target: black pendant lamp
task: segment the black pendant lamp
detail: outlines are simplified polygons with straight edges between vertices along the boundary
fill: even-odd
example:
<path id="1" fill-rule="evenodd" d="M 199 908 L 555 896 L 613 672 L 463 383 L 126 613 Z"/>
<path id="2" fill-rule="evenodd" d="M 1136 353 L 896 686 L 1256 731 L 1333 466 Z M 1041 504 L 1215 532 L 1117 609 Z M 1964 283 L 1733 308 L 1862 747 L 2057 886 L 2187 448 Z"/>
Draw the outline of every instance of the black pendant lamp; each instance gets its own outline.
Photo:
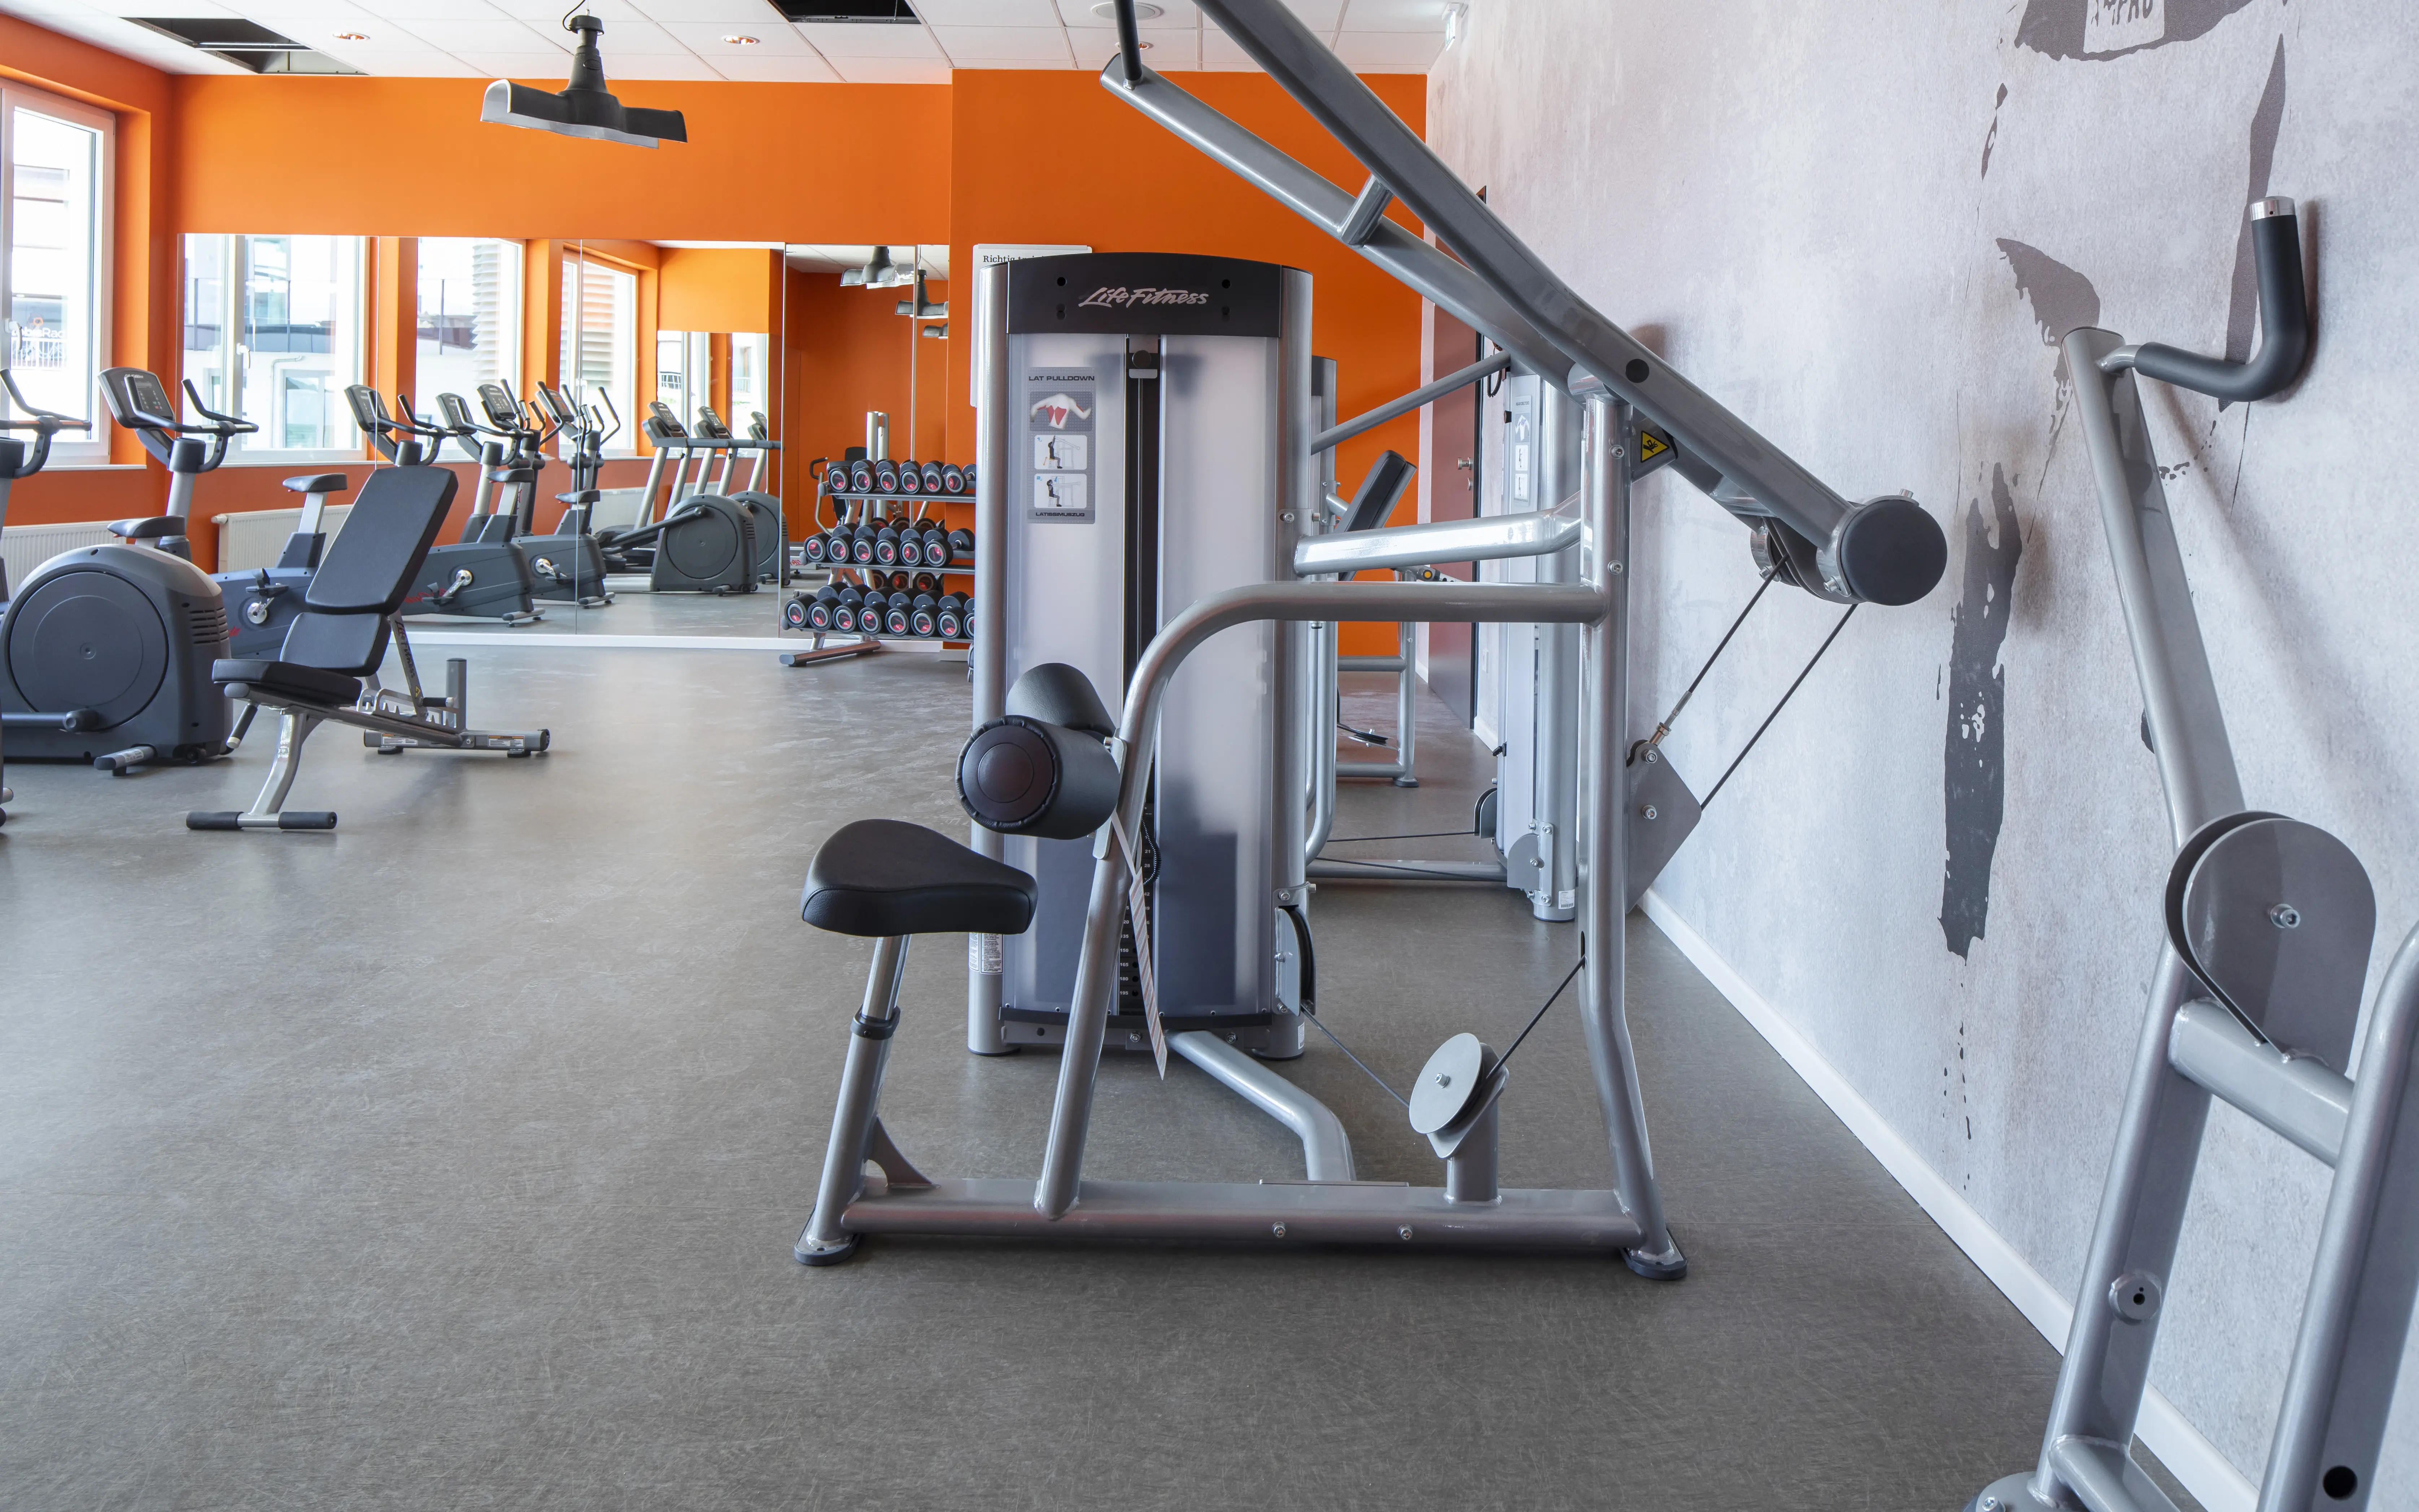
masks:
<path id="1" fill-rule="evenodd" d="M 600 18 L 578 13 L 563 24 L 578 37 L 569 81 L 562 91 L 550 93 L 501 79 L 491 83 L 484 94 L 481 120 L 548 131 L 553 133 L 654 148 L 662 141 L 687 142 L 681 112 L 624 106 L 607 88 L 598 43 L 604 26 Z"/>

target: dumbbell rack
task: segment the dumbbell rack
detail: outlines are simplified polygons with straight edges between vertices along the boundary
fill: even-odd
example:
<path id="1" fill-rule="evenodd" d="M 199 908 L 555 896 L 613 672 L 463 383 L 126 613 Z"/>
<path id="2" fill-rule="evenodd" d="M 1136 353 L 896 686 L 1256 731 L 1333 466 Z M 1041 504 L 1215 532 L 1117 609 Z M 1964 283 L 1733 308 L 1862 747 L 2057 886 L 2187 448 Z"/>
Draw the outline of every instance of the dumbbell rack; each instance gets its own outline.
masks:
<path id="1" fill-rule="evenodd" d="M 938 644 L 946 649 L 964 649 L 971 638 L 893 636 L 888 631 L 812 629 L 813 649 L 781 655 L 784 665 L 795 666 L 869 652 L 895 640 Z M 881 519 L 926 517 L 947 520 L 938 512 L 919 517 L 901 506 L 953 501 L 973 502 L 973 493 L 914 493 L 818 489 L 818 502 L 828 500 L 836 506 L 881 507 Z M 802 571 L 823 576 L 824 582 L 853 580 L 859 588 L 872 589 L 874 576 L 911 570 L 932 571 L 946 592 L 950 591 L 949 579 L 963 579 L 960 591 L 970 595 L 974 569 L 970 560 L 963 566 L 922 568 L 851 563 L 808 563 Z"/>

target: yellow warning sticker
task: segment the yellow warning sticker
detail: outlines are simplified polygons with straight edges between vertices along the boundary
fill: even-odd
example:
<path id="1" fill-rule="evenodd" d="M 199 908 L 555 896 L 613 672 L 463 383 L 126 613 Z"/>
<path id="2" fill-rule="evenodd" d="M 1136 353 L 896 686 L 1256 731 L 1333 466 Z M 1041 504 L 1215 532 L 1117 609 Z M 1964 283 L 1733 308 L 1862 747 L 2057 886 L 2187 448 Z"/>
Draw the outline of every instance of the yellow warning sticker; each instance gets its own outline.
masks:
<path id="1" fill-rule="evenodd" d="M 1652 430 L 1642 430 L 1640 434 L 1639 457 L 1641 461 L 1651 461 L 1671 449 L 1670 443 Z"/>

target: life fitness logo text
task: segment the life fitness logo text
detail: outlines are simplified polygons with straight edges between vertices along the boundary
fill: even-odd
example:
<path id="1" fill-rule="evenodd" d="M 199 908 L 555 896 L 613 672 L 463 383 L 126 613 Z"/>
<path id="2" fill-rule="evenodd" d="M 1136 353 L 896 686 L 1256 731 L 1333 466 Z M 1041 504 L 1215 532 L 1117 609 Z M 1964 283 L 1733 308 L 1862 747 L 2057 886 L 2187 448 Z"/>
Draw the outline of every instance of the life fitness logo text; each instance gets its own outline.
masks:
<path id="1" fill-rule="evenodd" d="M 1081 301 L 1080 308 L 1122 308 L 1156 305 L 1202 305 L 1209 302 L 1210 297 L 1206 292 L 1186 289 L 1144 287 L 1134 288 L 1102 286 L 1097 289 Z"/>

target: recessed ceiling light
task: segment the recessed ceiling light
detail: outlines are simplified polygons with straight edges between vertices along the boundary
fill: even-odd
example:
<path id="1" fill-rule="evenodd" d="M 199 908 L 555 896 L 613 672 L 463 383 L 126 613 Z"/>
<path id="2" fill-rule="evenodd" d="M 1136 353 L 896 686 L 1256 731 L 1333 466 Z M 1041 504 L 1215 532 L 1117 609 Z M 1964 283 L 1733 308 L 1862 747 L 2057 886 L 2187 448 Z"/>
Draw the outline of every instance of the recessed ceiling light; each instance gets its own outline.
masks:
<path id="1" fill-rule="evenodd" d="M 341 32 L 333 34 L 334 39 L 346 41 L 365 41 L 371 39 L 365 34 L 355 32 Z"/>
<path id="2" fill-rule="evenodd" d="M 739 35 L 729 35 L 721 39 L 727 44 L 744 46 L 759 45 L 760 39 L 752 36 Z"/>
<path id="3" fill-rule="evenodd" d="M 1166 14 L 1163 8 L 1148 0 L 1136 0 L 1132 9 L 1138 22 L 1160 19 Z M 1113 0 L 1102 0 L 1090 7 L 1091 14 L 1105 20 L 1115 20 L 1117 8 Z"/>

